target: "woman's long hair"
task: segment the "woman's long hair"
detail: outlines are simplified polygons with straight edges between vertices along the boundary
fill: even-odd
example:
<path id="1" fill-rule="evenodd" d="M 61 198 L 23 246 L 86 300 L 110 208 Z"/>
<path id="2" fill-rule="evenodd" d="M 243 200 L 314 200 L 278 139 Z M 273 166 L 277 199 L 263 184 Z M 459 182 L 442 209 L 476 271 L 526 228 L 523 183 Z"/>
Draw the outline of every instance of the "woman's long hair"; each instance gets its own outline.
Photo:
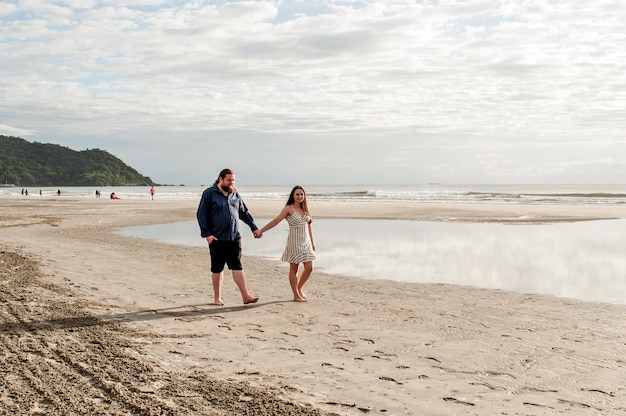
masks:
<path id="1" fill-rule="evenodd" d="M 304 194 L 304 198 L 302 202 L 301 206 L 304 211 L 311 219 L 312 221 L 312 217 L 308 207 L 307 199 L 305 190 L 300 186 L 296 185 L 292 190 L 287 201 L 286 206 L 295 204 L 295 199 L 294 195 L 297 190 L 301 190 Z"/>

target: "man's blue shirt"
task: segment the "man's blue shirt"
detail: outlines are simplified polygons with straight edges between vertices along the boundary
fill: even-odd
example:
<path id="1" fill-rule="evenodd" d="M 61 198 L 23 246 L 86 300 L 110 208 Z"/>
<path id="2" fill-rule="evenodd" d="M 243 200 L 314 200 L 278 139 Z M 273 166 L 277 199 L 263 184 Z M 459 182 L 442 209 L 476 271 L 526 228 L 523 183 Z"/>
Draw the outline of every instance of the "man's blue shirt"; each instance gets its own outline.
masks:
<path id="1" fill-rule="evenodd" d="M 250 227 L 253 232 L 258 229 L 253 219 L 241 197 L 236 190 L 227 196 L 223 194 L 216 184 L 203 192 L 197 212 L 197 218 L 200 228 L 202 237 L 205 238 L 212 235 L 219 240 L 232 241 L 236 240 L 240 238 L 239 226 L 238 221 L 240 219 Z"/>

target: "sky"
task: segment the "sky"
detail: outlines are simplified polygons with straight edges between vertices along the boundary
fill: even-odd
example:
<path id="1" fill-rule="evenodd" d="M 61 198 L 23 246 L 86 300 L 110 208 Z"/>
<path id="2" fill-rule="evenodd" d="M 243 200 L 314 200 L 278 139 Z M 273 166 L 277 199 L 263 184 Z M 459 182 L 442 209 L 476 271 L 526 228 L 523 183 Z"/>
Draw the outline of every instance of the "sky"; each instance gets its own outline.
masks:
<path id="1" fill-rule="evenodd" d="M 58 144 L 78 151 L 96 148 L 108 151 L 157 183 L 198 185 L 213 182 L 222 168 L 234 168 L 239 185 L 303 184 L 546 183 L 626 183 L 626 2 L 619 0 L 360 0 L 235 1 L 231 0 L 2 0 L 0 7 L 0 134 L 20 137 L 32 142 Z"/>

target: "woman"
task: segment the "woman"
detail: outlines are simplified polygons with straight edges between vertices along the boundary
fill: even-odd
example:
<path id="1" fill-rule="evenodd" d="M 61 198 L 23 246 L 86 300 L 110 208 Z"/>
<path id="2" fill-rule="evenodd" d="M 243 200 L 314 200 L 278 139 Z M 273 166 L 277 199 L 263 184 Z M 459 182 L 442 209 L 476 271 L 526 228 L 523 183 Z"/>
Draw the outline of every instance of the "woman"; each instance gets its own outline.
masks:
<path id="1" fill-rule="evenodd" d="M 302 288 L 313 271 L 313 262 L 316 257 L 311 223 L 312 219 L 308 206 L 304 189 L 300 186 L 295 186 L 290 193 L 287 203 L 278 216 L 271 221 L 260 230 L 262 233 L 274 227 L 284 219 L 286 219 L 289 225 L 289 232 L 285 250 L 280 260 L 290 263 L 289 276 L 289 280 L 294 296 L 294 301 L 299 302 L 306 302 L 306 297 L 302 290 Z M 302 263 L 304 269 L 298 278 L 299 263 Z"/>

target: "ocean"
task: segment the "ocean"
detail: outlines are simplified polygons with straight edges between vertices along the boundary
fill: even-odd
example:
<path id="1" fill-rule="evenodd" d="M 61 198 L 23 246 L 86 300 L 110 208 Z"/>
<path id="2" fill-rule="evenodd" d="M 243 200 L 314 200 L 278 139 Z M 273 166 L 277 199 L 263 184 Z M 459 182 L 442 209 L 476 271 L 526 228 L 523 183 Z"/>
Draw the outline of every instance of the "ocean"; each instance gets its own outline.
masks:
<path id="1" fill-rule="evenodd" d="M 423 184 L 421 185 L 304 185 L 309 201 L 392 201 L 408 203 L 502 203 L 525 204 L 621 205 L 626 203 L 626 185 L 614 184 L 568 185 L 503 185 Z M 259 199 L 286 200 L 293 185 L 256 186 L 239 183 L 238 190 L 245 199 Z M 168 200 L 191 199 L 199 199 L 202 192 L 207 186 L 156 186 L 156 198 Z M 94 198 L 96 187 L 35 187 L 28 190 L 30 196 L 39 195 L 40 188 L 43 196 L 56 196 L 58 190 L 66 197 Z M 107 198 L 112 191 L 124 199 L 150 199 L 149 187 L 99 187 L 102 197 Z M 22 187 L 0 188 L 0 195 L 20 195 Z"/>

